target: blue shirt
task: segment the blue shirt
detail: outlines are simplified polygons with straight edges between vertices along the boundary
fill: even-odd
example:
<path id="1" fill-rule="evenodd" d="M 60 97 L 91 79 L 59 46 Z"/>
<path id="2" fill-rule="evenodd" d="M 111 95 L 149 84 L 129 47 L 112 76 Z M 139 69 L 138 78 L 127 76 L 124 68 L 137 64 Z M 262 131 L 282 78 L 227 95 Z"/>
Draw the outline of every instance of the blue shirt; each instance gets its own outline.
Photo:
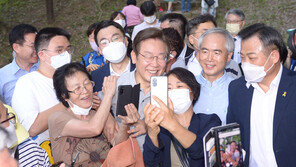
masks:
<path id="1" fill-rule="evenodd" d="M 9 64 L 0 69 L 0 95 L 3 102 L 4 103 L 11 106 L 11 101 L 14 91 L 17 80 L 22 76 L 30 72 L 35 71 L 37 70 L 39 66 L 39 62 L 35 64 L 31 67 L 29 72 L 20 68 L 17 64 L 15 58 L 14 58 L 12 62 Z"/>
<path id="2" fill-rule="evenodd" d="M 90 52 L 83 57 L 83 58 L 85 62 L 85 67 L 86 67 L 91 64 L 98 64 L 100 67 L 99 68 L 103 66 L 104 65 L 105 65 L 104 57 L 101 55 L 97 53 L 99 52 L 94 51 L 92 52 Z M 82 64 L 83 64 L 82 60 L 81 63 Z"/>
<path id="3" fill-rule="evenodd" d="M 210 114 L 214 113 L 218 115 L 222 122 L 222 126 L 226 124 L 226 118 L 228 103 L 228 89 L 229 83 L 235 79 L 225 73 L 227 72 L 224 71 L 224 75 L 215 81 L 214 81 L 211 86 L 211 82 L 207 80 L 201 75 L 196 76 L 197 83 L 198 82 L 201 86 L 200 95 L 197 102 L 195 104 L 193 108 L 194 112 L 197 113 L 201 113 Z"/>

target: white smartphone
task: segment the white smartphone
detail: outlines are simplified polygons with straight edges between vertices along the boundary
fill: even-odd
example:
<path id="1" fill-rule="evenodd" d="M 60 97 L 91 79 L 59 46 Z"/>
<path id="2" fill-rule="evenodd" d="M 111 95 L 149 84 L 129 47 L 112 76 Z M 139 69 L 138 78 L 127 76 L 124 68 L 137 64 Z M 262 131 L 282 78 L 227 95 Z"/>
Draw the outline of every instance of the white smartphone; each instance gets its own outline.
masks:
<path id="1" fill-rule="evenodd" d="M 151 104 L 156 106 L 159 107 L 161 106 L 153 99 L 153 96 L 155 96 L 157 97 L 165 103 L 166 106 L 168 103 L 168 81 L 167 76 L 152 76 L 151 79 L 150 83 L 151 91 Z"/>

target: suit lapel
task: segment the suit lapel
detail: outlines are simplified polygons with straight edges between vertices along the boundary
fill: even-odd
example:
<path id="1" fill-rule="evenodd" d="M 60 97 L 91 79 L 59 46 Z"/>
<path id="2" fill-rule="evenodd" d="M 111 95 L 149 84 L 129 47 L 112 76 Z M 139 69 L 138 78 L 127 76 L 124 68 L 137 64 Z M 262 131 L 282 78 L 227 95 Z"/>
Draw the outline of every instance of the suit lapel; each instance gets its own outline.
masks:
<path id="1" fill-rule="evenodd" d="M 289 89 L 292 83 L 291 78 L 289 75 L 288 70 L 284 67 L 283 66 L 283 71 L 279 85 L 278 91 L 277 94 L 275 109 L 274 115 L 273 126 L 273 139 L 275 140 L 276 135 L 278 131 L 280 122 L 282 118 L 282 116 L 286 110 L 286 108 L 290 95 L 294 92 L 289 92 Z"/>

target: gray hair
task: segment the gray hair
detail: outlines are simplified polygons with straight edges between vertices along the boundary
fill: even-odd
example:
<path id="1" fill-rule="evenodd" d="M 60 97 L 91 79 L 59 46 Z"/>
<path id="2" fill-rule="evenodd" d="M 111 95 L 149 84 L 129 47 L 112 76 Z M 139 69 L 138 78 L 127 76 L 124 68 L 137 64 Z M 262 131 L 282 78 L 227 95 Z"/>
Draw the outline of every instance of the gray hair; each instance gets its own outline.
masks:
<path id="1" fill-rule="evenodd" d="M 229 14 L 233 14 L 239 16 L 242 22 L 243 21 L 245 20 L 245 15 L 242 10 L 236 8 L 228 10 L 226 14 L 225 13 L 225 17 L 226 21 Z"/>
<path id="2" fill-rule="evenodd" d="M 228 54 L 234 50 L 234 40 L 232 36 L 227 30 L 220 28 L 213 28 L 208 30 L 202 34 L 198 41 L 198 48 L 200 48 L 203 41 L 205 37 L 211 34 L 220 34 L 224 36 L 226 41 L 225 45 L 226 51 L 227 49 Z"/>

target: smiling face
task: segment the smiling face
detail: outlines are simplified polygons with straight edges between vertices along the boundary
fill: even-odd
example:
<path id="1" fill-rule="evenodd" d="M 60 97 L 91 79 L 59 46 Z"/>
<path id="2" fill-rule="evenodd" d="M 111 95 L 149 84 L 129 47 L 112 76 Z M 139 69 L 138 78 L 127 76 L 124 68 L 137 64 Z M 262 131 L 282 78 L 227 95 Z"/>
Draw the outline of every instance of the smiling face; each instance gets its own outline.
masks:
<path id="1" fill-rule="evenodd" d="M 93 101 L 93 87 L 90 80 L 89 79 L 86 74 L 80 71 L 76 71 L 72 76 L 65 78 L 66 83 L 66 87 L 68 91 L 72 91 L 73 92 L 69 92 L 69 100 L 76 105 L 82 108 L 88 108 L 92 105 Z M 74 90 L 77 89 L 81 89 L 81 93 L 77 94 L 77 92 L 75 95 Z"/>
<path id="2" fill-rule="evenodd" d="M 203 40 L 199 49 L 199 62 L 203 69 L 203 76 L 208 80 L 212 82 L 223 76 L 225 67 L 227 62 L 231 59 L 232 53 L 231 51 L 229 54 L 226 48 L 226 40 L 224 36 L 221 34 L 213 33 L 208 35 L 203 39 Z"/>
<path id="3" fill-rule="evenodd" d="M 22 44 L 16 43 L 13 44 L 13 48 L 16 53 L 16 55 L 17 59 L 21 59 L 23 61 L 27 63 L 36 63 L 38 62 L 38 58 L 34 47 L 34 43 L 36 35 L 35 33 L 29 33 L 25 35 L 24 36 L 24 40 Z"/>
<path id="4" fill-rule="evenodd" d="M 161 61 L 161 57 L 167 57 L 168 53 L 167 47 L 165 43 L 159 39 L 151 39 L 153 38 L 142 41 L 139 45 L 139 53 L 137 56 L 134 51 L 131 54 L 133 63 L 136 64 L 136 74 L 135 72 L 136 81 L 140 83 L 146 84 L 150 84 L 150 78 L 153 76 L 159 76 L 163 75 L 165 69 L 166 63 L 166 61 Z M 152 61 L 147 60 L 147 57 L 153 57 Z"/>

